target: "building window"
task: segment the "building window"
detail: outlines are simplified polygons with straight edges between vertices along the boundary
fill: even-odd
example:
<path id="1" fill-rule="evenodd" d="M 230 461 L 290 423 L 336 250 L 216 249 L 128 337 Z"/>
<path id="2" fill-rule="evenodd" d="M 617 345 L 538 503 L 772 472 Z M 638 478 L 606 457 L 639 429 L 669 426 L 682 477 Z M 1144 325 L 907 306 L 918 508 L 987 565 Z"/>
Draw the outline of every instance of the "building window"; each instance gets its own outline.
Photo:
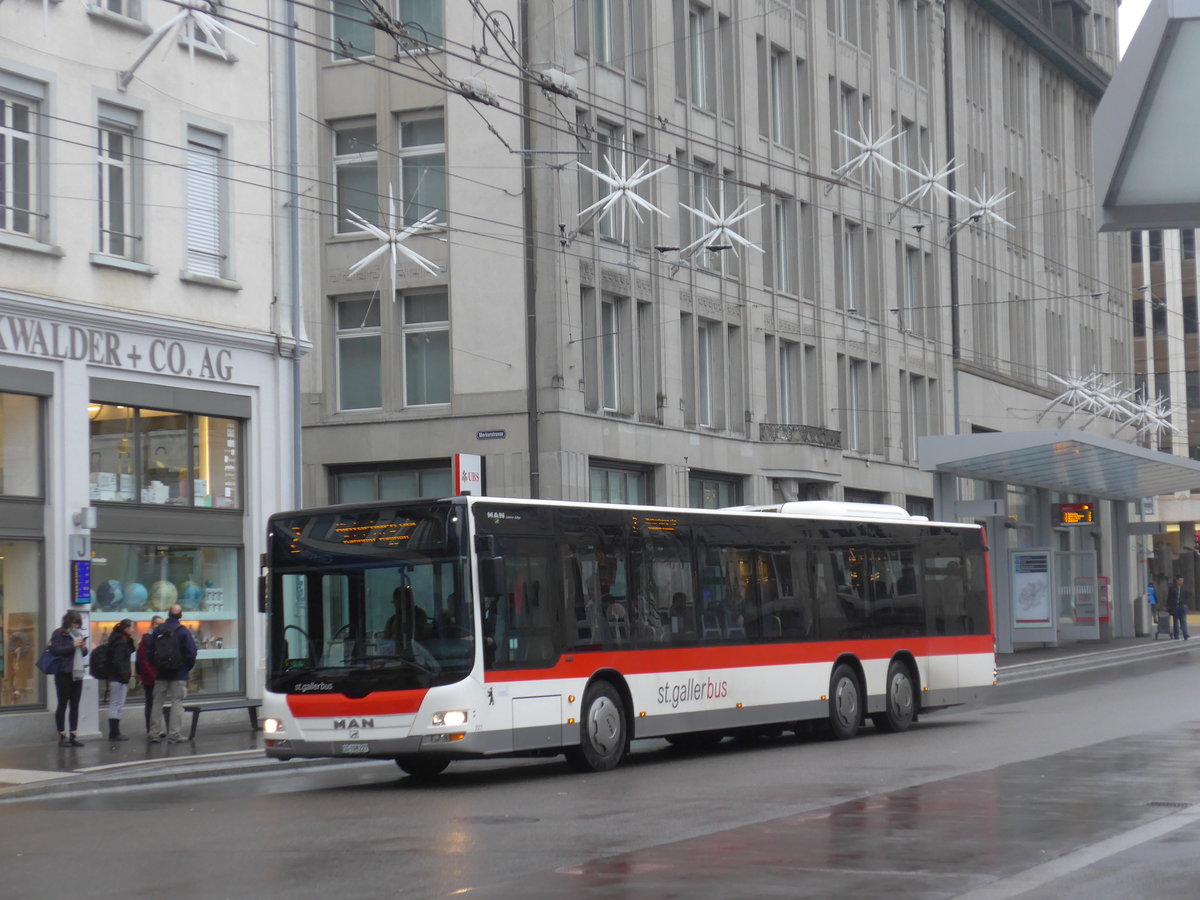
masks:
<path id="1" fill-rule="evenodd" d="M 740 505 L 741 479 L 709 473 L 697 472 L 689 472 L 688 480 L 689 494 L 689 506 L 693 508 L 714 509 L 725 508 Z"/>
<path id="2" fill-rule="evenodd" d="M 620 321 L 616 299 L 605 297 L 601 302 L 600 342 L 601 346 L 601 373 L 602 405 L 605 410 L 616 411 L 620 408 L 620 368 L 621 346 Z"/>
<path id="3" fill-rule="evenodd" d="M 894 15 L 894 29 L 893 64 L 895 69 L 901 76 L 911 79 L 916 79 L 917 59 L 916 43 L 917 25 L 916 0 L 896 0 Z"/>
<path id="4" fill-rule="evenodd" d="M 712 216 L 714 211 L 719 211 L 722 203 L 719 184 L 714 166 L 698 160 L 693 163 L 692 182 L 692 207 Z M 705 247 L 699 247 L 695 258 L 697 266 L 709 270 L 720 270 L 721 251 L 713 251 Z M 708 231 L 710 227 L 703 219 L 693 213 L 691 220 L 693 239 L 698 239 Z"/>
<path id="5" fill-rule="evenodd" d="M 0 230 L 33 237 L 40 237 L 40 172 L 41 126 L 39 122 L 40 102 L 44 96 L 44 86 L 0 72 Z M 21 89 L 21 93 L 4 89 L 11 84 Z"/>
<path id="6" fill-rule="evenodd" d="M 592 6 L 593 46 L 597 62 L 609 64 L 619 63 L 623 54 L 622 46 L 623 42 L 622 24 L 620 16 L 621 0 L 591 0 Z"/>
<path id="7" fill-rule="evenodd" d="M 43 497 L 43 446 L 42 402 L 39 397 L 10 393 L 0 393 L 0 497 Z"/>
<path id="8" fill-rule="evenodd" d="M 334 147 L 333 152 L 334 181 L 337 208 L 335 212 L 336 224 L 335 231 L 340 233 L 357 230 L 357 226 L 346 215 L 350 210 L 372 224 L 379 224 L 378 161 L 375 123 L 371 120 L 360 120 L 353 122 L 336 123 L 332 126 Z"/>
<path id="9" fill-rule="evenodd" d="M 778 344 L 776 390 L 777 401 L 776 408 L 777 421 L 781 424 L 799 424 L 801 420 L 800 415 L 799 366 L 799 345 L 792 341 L 780 340 Z"/>
<path id="10" fill-rule="evenodd" d="M 712 110 L 714 101 L 712 81 L 715 70 L 713 62 L 712 10 L 693 4 L 688 9 L 688 44 L 690 68 L 689 77 L 692 104 L 703 109 Z"/>
<path id="11" fill-rule="evenodd" d="M 399 122 L 398 154 L 402 189 L 403 223 L 409 225 L 434 212 L 433 223 L 445 223 L 446 191 L 444 120 L 441 115 L 420 117 L 406 117 Z"/>
<path id="12" fill-rule="evenodd" d="M 858 43 L 860 4 L 860 0 L 827 0 L 827 15 L 831 29 L 840 37 L 852 43 Z"/>
<path id="13" fill-rule="evenodd" d="M 222 182 L 224 162 L 224 139 L 221 135 L 189 127 L 186 153 L 185 190 L 186 246 L 186 270 L 189 274 L 220 278 L 226 276 L 227 262 L 224 217 L 224 192 Z"/>
<path id="14" fill-rule="evenodd" d="M 333 46 L 333 55 L 335 59 L 361 58 L 374 55 L 375 30 L 370 12 L 357 0 L 333 0 L 331 7 L 331 35 Z"/>
<path id="15" fill-rule="evenodd" d="M 772 225 L 771 238 L 771 249 L 774 283 L 777 290 L 791 294 L 797 293 L 797 261 L 798 243 L 796 238 L 795 207 L 794 201 L 788 198 L 774 197 L 771 204 Z"/>
<path id="16" fill-rule="evenodd" d="M 774 142 L 789 147 L 793 145 L 791 121 L 793 107 L 791 81 L 791 68 L 789 62 L 789 54 L 783 50 L 773 50 L 770 57 L 769 81 L 770 85 L 770 125 L 771 137 Z"/>
<path id="17" fill-rule="evenodd" d="M 420 498 L 440 498 L 454 495 L 451 467 L 442 461 L 383 467 L 372 466 L 339 468 L 333 471 L 333 503 L 347 503 L 404 500 Z"/>
<path id="18" fill-rule="evenodd" d="M 442 0 L 398 0 L 397 15 L 400 24 L 410 35 L 409 39 L 399 41 L 398 45 L 404 50 L 419 50 L 443 47 L 444 32 Z"/>
<path id="19" fill-rule="evenodd" d="M 140 203 L 135 202 L 135 192 L 138 186 L 136 164 L 139 157 L 135 144 L 138 132 L 138 114 L 133 111 L 103 103 L 100 108 L 97 133 L 98 205 L 99 221 L 98 248 L 100 253 L 131 259 L 140 258 Z"/>
<path id="20" fill-rule="evenodd" d="M 239 420 L 198 414 L 92 402 L 89 406 L 90 430 L 90 498 L 95 501 L 231 509 L 241 509 L 241 424 Z"/>
<path id="21" fill-rule="evenodd" d="M 715 385 L 717 365 L 716 354 L 719 346 L 718 335 L 718 324 L 714 322 L 701 321 L 697 328 L 696 360 L 697 366 L 696 374 L 697 380 L 696 396 L 697 400 L 697 423 L 702 426 L 715 426 Z"/>
<path id="22" fill-rule="evenodd" d="M 599 121 L 595 130 L 593 169 L 609 175 L 621 169 L 623 146 L 621 126 Z M 615 240 L 619 238 L 624 240 L 624 222 L 618 221 L 615 211 L 623 208 L 618 203 L 615 208 L 603 214 L 599 219 L 599 232 L 602 237 Z M 600 179 L 596 179 L 596 202 L 602 201 L 613 191 L 609 184 Z"/>
<path id="23" fill-rule="evenodd" d="M 403 316 L 405 405 L 410 406 L 449 403 L 451 398 L 450 380 L 449 327 L 448 298 L 444 291 L 409 294 L 403 298 Z"/>
<path id="24" fill-rule="evenodd" d="M 141 20 L 142 16 L 142 5 L 141 0 L 95 0 L 89 8 L 100 10 L 127 18 Z"/>
<path id="25" fill-rule="evenodd" d="M 42 607 L 45 592 L 41 574 L 44 570 L 41 543 L 29 540 L 1 540 L 0 545 L 0 583 L 5 588 L 0 594 L 0 666 L 0 709 L 41 705 L 43 701 L 43 690 L 48 681 L 35 667 L 35 662 L 48 637 L 42 633 L 41 623 L 50 617 Z"/>
<path id="26" fill-rule="evenodd" d="M 648 504 L 653 502 L 649 489 L 650 479 L 648 470 L 603 463 L 592 462 L 589 467 L 590 489 L 590 502 L 602 503 Z"/>
<path id="27" fill-rule="evenodd" d="M 843 446 L 848 450 L 866 452 L 868 445 L 868 425 L 867 418 L 869 414 L 868 393 L 868 369 L 865 361 L 839 355 L 839 368 L 842 373 L 842 381 L 839 392 L 840 423 L 843 439 Z"/>
<path id="28" fill-rule="evenodd" d="M 862 226 L 835 215 L 835 231 L 839 232 L 836 248 L 838 281 L 838 295 L 840 307 L 849 313 L 858 314 L 862 311 L 863 255 L 863 239 Z"/>
<path id="29" fill-rule="evenodd" d="M 372 297 L 337 301 L 336 307 L 337 331 L 337 351 L 338 407 L 341 410 L 382 408 L 381 341 L 380 304 Z"/>
<path id="30" fill-rule="evenodd" d="M 177 602 L 183 609 L 182 621 L 192 633 L 197 649 L 196 663 L 188 676 L 188 696 L 241 692 L 243 664 L 240 651 L 242 643 L 241 551 L 235 547 L 95 542 L 93 548 L 90 624 L 93 647 L 108 637 L 114 624 L 125 618 L 133 619 L 137 631 L 135 641 L 148 631 L 152 615 L 163 615 Z"/>

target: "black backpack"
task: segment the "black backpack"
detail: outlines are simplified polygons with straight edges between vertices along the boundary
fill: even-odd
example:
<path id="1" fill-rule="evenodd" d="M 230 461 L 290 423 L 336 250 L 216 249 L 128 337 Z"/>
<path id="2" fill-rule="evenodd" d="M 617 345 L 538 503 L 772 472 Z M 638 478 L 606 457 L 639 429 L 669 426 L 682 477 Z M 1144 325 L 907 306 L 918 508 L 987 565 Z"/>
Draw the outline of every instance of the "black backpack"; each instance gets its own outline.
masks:
<path id="1" fill-rule="evenodd" d="M 94 648 L 88 655 L 89 665 L 89 672 L 91 676 L 101 681 L 108 680 L 112 674 L 111 670 L 110 649 L 109 644 L 105 643 Z"/>
<path id="2" fill-rule="evenodd" d="M 155 639 L 153 657 L 153 664 L 157 672 L 177 672 L 183 668 L 183 659 L 180 651 L 176 633 L 179 629 L 171 630 L 160 627 L 155 633 Z"/>

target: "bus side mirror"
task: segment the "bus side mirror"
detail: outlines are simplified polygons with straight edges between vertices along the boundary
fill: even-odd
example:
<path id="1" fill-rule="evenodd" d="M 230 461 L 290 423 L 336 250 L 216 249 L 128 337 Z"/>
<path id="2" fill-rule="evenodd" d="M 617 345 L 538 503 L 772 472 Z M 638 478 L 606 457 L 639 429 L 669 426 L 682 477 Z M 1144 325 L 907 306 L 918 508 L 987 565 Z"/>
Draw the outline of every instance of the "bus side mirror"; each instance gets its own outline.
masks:
<path id="1" fill-rule="evenodd" d="M 508 593 L 506 583 L 506 570 L 503 557 L 493 556 L 481 556 L 478 560 L 478 564 L 480 580 L 481 596 L 498 596 Z"/>
<path id="2" fill-rule="evenodd" d="M 258 576 L 258 613 L 268 613 L 268 587 L 269 579 L 264 575 Z"/>

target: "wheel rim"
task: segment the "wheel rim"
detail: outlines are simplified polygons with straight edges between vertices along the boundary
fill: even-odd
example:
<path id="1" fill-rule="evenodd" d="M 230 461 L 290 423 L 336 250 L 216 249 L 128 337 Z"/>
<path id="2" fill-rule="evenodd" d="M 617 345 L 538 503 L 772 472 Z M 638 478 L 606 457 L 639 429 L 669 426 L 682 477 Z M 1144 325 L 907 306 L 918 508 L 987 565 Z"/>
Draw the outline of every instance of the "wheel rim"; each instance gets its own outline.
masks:
<path id="1" fill-rule="evenodd" d="M 597 752 L 606 757 L 618 751 L 622 733 L 619 708 L 607 696 L 601 696 L 594 701 L 590 708 L 588 716 L 588 738 Z"/>
<path id="2" fill-rule="evenodd" d="M 858 694 L 857 687 L 851 679 L 843 678 L 838 682 L 835 694 L 835 712 L 841 724 L 848 727 L 855 725 L 858 721 Z"/>
<path id="3" fill-rule="evenodd" d="M 889 692 L 891 705 L 895 715 L 901 719 L 906 719 L 911 716 L 913 708 L 913 689 L 910 679 L 900 673 L 895 673 L 892 679 Z"/>

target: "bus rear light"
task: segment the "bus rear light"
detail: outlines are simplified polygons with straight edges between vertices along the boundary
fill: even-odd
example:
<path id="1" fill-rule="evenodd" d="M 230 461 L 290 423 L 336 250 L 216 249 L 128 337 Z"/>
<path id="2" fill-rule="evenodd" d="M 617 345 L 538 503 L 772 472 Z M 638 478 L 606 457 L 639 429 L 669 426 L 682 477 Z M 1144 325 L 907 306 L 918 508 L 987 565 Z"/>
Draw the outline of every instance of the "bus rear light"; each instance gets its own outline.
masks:
<path id="1" fill-rule="evenodd" d="M 285 729 L 281 721 L 272 717 L 268 717 L 263 720 L 262 729 L 265 734 L 272 734 L 283 733 Z"/>
<path id="2" fill-rule="evenodd" d="M 461 726 L 466 723 L 468 716 L 467 712 L 463 710 L 452 710 L 433 713 L 432 725 L 436 727 L 452 727 Z"/>

